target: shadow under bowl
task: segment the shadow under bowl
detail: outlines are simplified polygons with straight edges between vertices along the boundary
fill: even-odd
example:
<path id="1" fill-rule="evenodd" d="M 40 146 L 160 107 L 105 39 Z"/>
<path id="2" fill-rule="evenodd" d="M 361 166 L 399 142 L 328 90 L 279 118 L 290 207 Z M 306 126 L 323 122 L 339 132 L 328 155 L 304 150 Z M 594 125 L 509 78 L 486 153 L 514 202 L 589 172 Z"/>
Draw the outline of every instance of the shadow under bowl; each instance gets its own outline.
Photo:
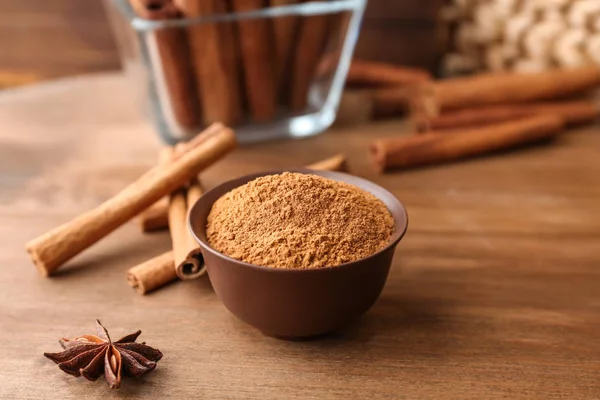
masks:
<path id="1" fill-rule="evenodd" d="M 206 235 L 207 218 L 214 202 L 226 193 L 259 177 L 281 173 L 286 171 L 272 171 L 245 176 L 226 182 L 205 193 L 192 208 L 188 217 L 189 226 L 200 246 L 211 282 L 217 295 L 228 310 L 240 319 L 267 335 L 285 339 L 299 339 L 320 336 L 345 326 L 367 311 L 377 300 L 385 284 L 396 247 L 407 230 L 408 219 L 404 206 L 387 190 L 367 180 L 354 176 L 336 172 L 300 169 L 288 171 L 316 175 L 354 185 L 373 194 L 387 206 L 395 221 L 395 230 L 387 246 L 371 256 L 338 266 L 315 269 L 279 269 L 255 265 L 231 258 L 215 250 L 209 245 Z"/>

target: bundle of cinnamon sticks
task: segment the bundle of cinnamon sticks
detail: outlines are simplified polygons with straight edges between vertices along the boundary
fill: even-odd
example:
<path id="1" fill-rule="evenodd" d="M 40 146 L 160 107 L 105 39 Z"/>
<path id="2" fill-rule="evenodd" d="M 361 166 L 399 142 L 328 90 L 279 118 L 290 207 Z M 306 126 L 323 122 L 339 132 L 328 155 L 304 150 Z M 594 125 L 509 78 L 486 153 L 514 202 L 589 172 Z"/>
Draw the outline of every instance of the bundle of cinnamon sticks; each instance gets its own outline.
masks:
<path id="1" fill-rule="evenodd" d="M 191 208 L 202 195 L 203 189 L 198 179 L 193 179 L 187 187 L 178 189 L 168 197 L 159 201 L 139 215 L 140 229 L 145 233 L 168 229 L 171 235 L 172 251 L 164 253 L 130 269 L 127 274 L 129 284 L 137 290 L 139 294 L 144 294 L 177 279 L 186 280 L 196 279 L 206 272 L 202 255 L 195 240 L 187 228 L 186 218 Z M 347 171 L 345 155 L 340 154 L 305 167 L 317 170 Z M 166 148 L 166 154 L 174 150 Z"/>
<path id="2" fill-rule="evenodd" d="M 233 127 L 244 122 L 267 123 L 277 118 L 310 111 L 309 92 L 315 83 L 317 67 L 331 41 L 344 27 L 335 21 L 342 19 L 340 15 L 293 16 L 241 19 L 230 22 L 197 23 L 191 22 L 184 27 L 174 27 L 155 30 L 145 36 L 154 68 L 155 80 L 162 88 L 162 102 L 170 120 L 183 130 L 193 133 L 202 127 L 218 121 Z M 133 11 L 141 18 L 159 21 L 187 18 L 196 18 L 228 13 L 245 13 L 268 7 L 280 7 L 305 2 L 304 0 L 129 0 Z"/>
<path id="3" fill-rule="evenodd" d="M 195 240 L 187 228 L 187 217 L 189 210 L 204 193 L 198 177 L 200 172 L 222 158 L 237 146 L 235 135 L 232 130 L 219 123 L 215 123 L 190 141 L 173 148 L 165 148 L 161 153 L 160 161 L 157 165 L 120 192 L 97 207 L 54 229 L 28 242 L 26 247 L 34 264 L 42 275 L 49 277 L 72 258 L 138 215 L 143 231 L 169 228 L 172 244 L 172 250 L 152 258 L 130 269 L 127 273 L 127 280 L 140 294 L 144 294 L 179 278 L 183 280 L 198 278 L 205 273 L 203 258 Z M 316 169 L 341 171 L 347 169 L 344 155 L 338 155 L 306 167 Z"/>
<path id="4" fill-rule="evenodd" d="M 377 170 L 382 171 L 394 168 L 405 168 L 426 164 L 432 164 L 480 155 L 549 139 L 561 133 L 564 127 L 593 122 L 600 116 L 600 105 L 589 96 L 600 87 L 600 67 L 585 67 L 574 69 L 560 69 L 535 74 L 497 73 L 433 81 L 415 85 L 407 90 L 390 89 L 393 95 L 405 97 L 411 105 L 411 115 L 417 135 L 375 140 L 371 147 L 372 158 Z"/>

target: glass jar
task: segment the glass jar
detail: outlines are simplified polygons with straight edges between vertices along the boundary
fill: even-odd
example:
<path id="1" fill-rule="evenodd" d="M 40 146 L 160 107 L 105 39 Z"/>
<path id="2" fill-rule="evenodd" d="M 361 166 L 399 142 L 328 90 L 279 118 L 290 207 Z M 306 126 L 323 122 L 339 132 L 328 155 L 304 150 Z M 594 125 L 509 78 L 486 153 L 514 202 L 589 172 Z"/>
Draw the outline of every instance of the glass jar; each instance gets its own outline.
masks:
<path id="1" fill-rule="evenodd" d="M 367 0 L 336 0 L 326 1 L 270 0 L 271 7 L 262 7 L 264 0 L 105 0 L 114 32 L 118 42 L 125 72 L 132 78 L 140 98 L 146 105 L 146 112 L 164 141 L 170 143 L 188 139 L 213 122 L 222 122 L 234 128 L 240 142 L 244 143 L 284 137 L 302 137 L 314 135 L 327 129 L 334 121 Z"/>

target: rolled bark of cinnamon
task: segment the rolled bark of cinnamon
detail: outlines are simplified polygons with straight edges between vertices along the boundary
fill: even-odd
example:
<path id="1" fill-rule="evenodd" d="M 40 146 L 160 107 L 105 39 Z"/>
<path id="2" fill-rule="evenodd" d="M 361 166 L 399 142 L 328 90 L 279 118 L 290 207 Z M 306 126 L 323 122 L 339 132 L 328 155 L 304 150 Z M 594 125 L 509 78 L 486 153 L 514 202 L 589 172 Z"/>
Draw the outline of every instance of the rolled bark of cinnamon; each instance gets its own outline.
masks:
<path id="1" fill-rule="evenodd" d="M 127 273 L 127 278 L 129 285 L 136 289 L 139 294 L 145 294 L 166 284 L 176 279 L 177 275 L 175 274 L 173 252 L 169 251 L 159 256 L 153 258 L 130 269 Z"/>
<path id="2" fill-rule="evenodd" d="M 410 167 L 444 162 L 472 156 L 482 155 L 487 153 L 510 148 L 516 146 L 551 138 L 559 134 L 564 125 L 564 121 L 560 117 L 548 115 L 540 115 L 486 127 L 461 130 L 456 130 L 451 133 L 438 133 L 432 132 L 421 135 L 414 135 L 405 137 L 381 139 L 375 141 L 371 147 L 371 154 L 376 168 L 380 173 L 391 168 Z"/>
<path id="3" fill-rule="evenodd" d="M 183 127 L 189 129 L 197 127 L 201 121 L 198 103 L 198 96 L 195 89 L 193 78 L 192 66 L 189 52 L 189 48 L 185 32 L 182 28 L 165 28 L 153 32 L 155 42 L 161 68 L 173 115 L 177 123 Z M 181 14 L 170 0 L 129 0 L 134 12 L 141 18 L 153 20 L 166 20 L 180 18 Z"/>
<path id="4" fill-rule="evenodd" d="M 271 20 L 258 18 L 238 21 L 239 39 L 243 64 L 248 105 L 253 118 L 257 122 L 267 122 L 275 118 L 277 110 L 276 70 L 274 63 L 273 39 L 270 27 Z M 234 12 L 246 12 L 256 10 L 264 7 L 264 2 L 260 0 L 231 0 L 232 8 Z"/>
<path id="5" fill-rule="evenodd" d="M 300 22 L 298 37 L 295 49 L 294 62 L 290 87 L 291 91 L 290 107 L 292 112 L 299 113 L 305 110 L 308 102 L 308 96 L 310 87 L 316 75 L 320 60 L 324 52 L 328 38 L 330 21 L 329 15 L 315 15 L 313 16 L 304 16 Z"/>
<path id="6" fill-rule="evenodd" d="M 138 215 L 138 220 L 141 231 L 145 233 L 164 229 L 165 226 L 168 226 L 168 218 L 166 210 L 168 209 L 169 201 L 169 197 L 164 197 Z M 174 153 L 174 147 L 168 146 L 161 149 L 159 153 L 159 163 L 162 165 L 169 163 Z"/>
<path id="7" fill-rule="evenodd" d="M 411 85 L 426 82 L 431 80 L 431 75 L 426 71 L 422 69 L 395 65 L 387 63 L 353 59 L 350 65 L 347 76 L 346 83 L 349 86 L 374 86 L 393 87 Z"/>
<path id="8" fill-rule="evenodd" d="M 129 285 L 137 289 L 138 293 L 144 294 L 151 290 L 155 290 L 180 277 L 185 280 L 194 279 L 206 273 L 202 255 L 197 244 L 187 228 L 187 216 L 188 210 L 203 193 L 198 182 L 195 178 L 187 189 L 179 189 L 171 194 L 167 208 L 168 222 L 172 243 L 173 250 L 145 262 L 130 269 L 127 274 Z"/>
<path id="9" fill-rule="evenodd" d="M 343 94 L 338 111 L 338 115 L 335 123 L 341 125 L 355 125 L 364 123 L 368 121 L 387 118 L 403 117 L 410 111 L 411 93 L 410 87 L 398 87 L 394 88 L 358 89 L 346 89 Z"/>
<path id="10" fill-rule="evenodd" d="M 275 50 L 276 58 L 275 62 L 276 78 L 276 93 L 280 96 L 285 96 L 285 90 L 289 84 L 291 63 L 294 49 L 294 42 L 298 26 L 299 18 L 295 16 L 287 16 L 283 17 L 277 17 L 273 19 L 273 30 L 275 41 Z M 300 1 L 296 0 L 270 0 L 271 7 L 278 7 L 296 4 Z"/>
<path id="11" fill-rule="evenodd" d="M 560 69 L 532 74 L 506 73 L 497 73 L 483 74 L 471 77 L 462 77 L 438 81 L 430 84 L 425 84 L 416 99 L 415 108 L 424 112 L 429 118 L 447 110 L 480 106 L 514 103 L 522 103 L 563 98 L 592 90 L 600 86 L 600 67 L 594 66 L 569 69 Z"/>
<path id="12" fill-rule="evenodd" d="M 139 215 L 138 221 L 140 229 L 143 233 L 148 233 L 162 230 L 168 227 L 168 221 L 167 212 L 169 201 L 167 197 L 161 199 Z"/>
<path id="13" fill-rule="evenodd" d="M 406 87 L 373 89 L 368 93 L 372 103 L 372 118 L 376 119 L 400 116 L 404 115 L 410 111 L 414 90 L 415 89 L 411 86 Z"/>
<path id="14" fill-rule="evenodd" d="M 240 121 L 242 111 L 241 104 L 241 87 L 238 77 L 238 60 L 233 25 L 226 22 L 217 22 L 190 26 L 187 31 L 191 48 L 197 88 L 200 94 L 204 124 L 222 122 L 229 125 L 233 125 Z M 185 17 L 191 18 L 223 13 L 227 11 L 225 2 L 221 0 L 174 0 L 175 5 Z"/>
<path id="15" fill-rule="evenodd" d="M 555 115 L 561 117 L 567 125 L 575 125 L 590 122 L 598 118 L 600 114 L 600 105 L 593 101 L 589 100 L 579 100 L 575 101 L 532 103 L 487 106 L 449 111 L 431 119 L 428 123 L 417 125 L 418 131 L 452 129 L 473 126 L 504 122 L 530 116 L 544 114 Z"/>
<path id="16" fill-rule="evenodd" d="M 202 170 L 221 158 L 236 146 L 235 133 L 221 124 L 214 124 L 187 144 L 181 153 L 175 156 L 169 165 L 157 165 L 119 193 L 99 206 L 54 229 L 27 243 L 26 248 L 39 272 L 46 276 L 51 274 L 67 261 L 101 239 L 169 193 L 186 184 Z"/>
<path id="17" fill-rule="evenodd" d="M 181 188 L 171 193 L 169 201 L 168 216 L 169 228 L 172 244 L 174 260 L 175 266 L 187 258 L 187 226 L 186 222 L 187 212 L 186 194 L 185 189 Z"/>
<path id="18" fill-rule="evenodd" d="M 175 271 L 178 277 L 183 280 L 190 280 L 195 279 L 205 274 L 206 270 L 203 257 L 197 242 L 189 230 L 186 225 L 185 246 L 185 258 L 175 264 Z M 189 214 L 190 210 L 201 196 L 204 192 L 199 181 L 195 178 L 188 187 L 186 201 L 187 205 L 186 214 Z"/>

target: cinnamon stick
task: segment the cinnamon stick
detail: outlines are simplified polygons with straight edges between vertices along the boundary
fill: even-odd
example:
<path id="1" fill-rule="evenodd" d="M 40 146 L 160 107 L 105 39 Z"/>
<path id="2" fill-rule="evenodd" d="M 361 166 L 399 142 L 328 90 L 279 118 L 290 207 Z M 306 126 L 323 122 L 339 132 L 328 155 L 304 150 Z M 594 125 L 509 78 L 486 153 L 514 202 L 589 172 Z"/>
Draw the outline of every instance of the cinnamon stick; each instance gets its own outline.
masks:
<path id="1" fill-rule="evenodd" d="M 187 212 L 186 193 L 185 189 L 181 188 L 174 191 L 170 195 L 168 211 L 169 230 L 171 238 L 173 251 L 174 263 L 176 266 L 187 257 L 187 220 L 186 222 Z"/>
<path id="2" fill-rule="evenodd" d="M 168 207 L 169 201 L 169 197 L 164 197 L 138 215 L 138 222 L 143 233 L 150 232 L 164 229 L 164 227 L 168 226 L 168 219 L 166 211 Z M 168 146 L 161 149 L 159 153 L 159 162 L 161 165 L 165 165 L 170 162 L 174 152 L 173 147 Z"/>
<path id="3" fill-rule="evenodd" d="M 136 289 L 139 294 L 145 294 L 166 284 L 178 278 L 175 273 L 174 264 L 173 252 L 169 251 L 159 256 L 153 258 L 130 269 L 127 273 L 127 278 L 129 285 Z"/>
<path id="4" fill-rule="evenodd" d="M 270 20 L 262 18 L 243 20 L 238 22 L 239 39 L 243 64 L 248 105 L 253 118 L 257 122 L 266 122 L 274 119 L 277 109 L 276 69 L 273 64 L 275 60 L 273 50 L 273 37 L 270 28 Z M 264 7 L 264 2 L 260 0 L 231 0 L 233 11 L 240 13 L 256 10 Z"/>
<path id="5" fill-rule="evenodd" d="M 200 114 L 198 108 L 198 97 L 194 86 L 192 68 L 187 39 L 184 30 L 180 28 L 166 28 L 154 31 L 150 34 L 154 41 L 158 57 L 154 64 L 159 66 L 168 96 L 171 110 L 175 121 L 181 126 L 188 129 L 197 127 L 200 123 Z M 129 0 L 135 13 L 141 18 L 153 20 L 166 20 L 180 18 L 181 14 L 170 0 Z"/>
<path id="6" fill-rule="evenodd" d="M 238 62 L 233 24 L 225 22 L 207 23 L 190 26 L 187 31 L 191 49 L 197 88 L 200 94 L 204 123 L 222 122 L 232 126 L 240 121 L 242 111 L 241 107 L 240 84 L 238 78 Z M 185 17 L 192 18 L 228 12 L 224 0 L 172 0 Z"/>
<path id="7" fill-rule="evenodd" d="M 327 170 L 345 172 L 347 169 L 346 157 L 342 153 L 329 158 L 306 166 L 306 168 L 318 170 Z M 194 184 L 192 183 L 188 189 L 188 196 L 187 200 L 188 206 L 188 213 L 190 208 L 201 195 L 202 190 L 200 184 L 196 189 Z M 156 209 L 156 213 L 162 213 L 161 221 L 164 221 L 162 226 L 155 225 L 155 230 L 163 230 L 169 228 L 168 219 L 168 202 L 164 203 L 161 202 L 162 209 Z M 183 279 L 187 279 L 181 276 L 187 276 L 191 274 L 187 272 L 183 272 L 178 275 Z M 156 218 L 157 222 L 160 218 Z M 158 206 L 157 202 L 156 206 Z M 193 243 L 195 243 L 194 239 Z"/>
<path id="8" fill-rule="evenodd" d="M 193 205 L 202 194 L 198 181 L 195 178 L 187 189 L 178 189 L 170 195 L 167 208 L 168 222 L 173 250 L 145 262 L 128 270 L 127 278 L 130 285 L 137 289 L 138 293 L 144 294 L 151 290 L 155 290 L 179 277 L 183 279 L 194 279 L 204 274 L 205 270 L 202 256 L 197 244 L 187 228 L 187 217 L 189 206 Z"/>
<path id="9" fill-rule="evenodd" d="M 298 37 L 295 49 L 294 62 L 290 87 L 291 91 L 290 107 L 293 112 L 298 113 L 304 111 L 308 103 L 308 96 L 310 87 L 316 75 L 320 60 L 325 49 L 329 32 L 329 24 L 330 20 L 328 15 L 316 15 L 312 16 L 304 16 L 300 22 Z"/>
<path id="10" fill-rule="evenodd" d="M 505 123 L 474 129 L 457 130 L 450 133 L 442 134 L 433 132 L 405 137 L 381 139 L 375 141 L 371 147 L 372 158 L 377 170 L 381 172 L 391 168 L 407 167 L 444 162 L 467 157 L 480 155 L 491 152 L 554 137 L 560 132 L 564 124 L 563 120 L 557 116 L 545 115 L 539 115 Z"/>
<path id="11" fill-rule="evenodd" d="M 335 124 L 340 126 L 347 125 L 355 125 L 378 119 L 400 117 L 405 116 L 410 109 L 411 93 L 408 87 L 398 87 L 396 88 L 354 89 L 348 89 L 344 90 L 340 103 Z"/>
<path id="12" fill-rule="evenodd" d="M 164 197 L 144 211 L 144 212 L 139 215 L 138 221 L 140 229 L 143 233 L 148 233 L 162 230 L 168 227 L 167 208 L 168 210 L 169 198 Z"/>
<path id="13" fill-rule="evenodd" d="M 447 110 L 488 105 L 522 103 L 562 98 L 586 92 L 596 88 L 600 85 L 600 66 L 569 69 L 560 69 L 536 73 L 493 73 L 477 75 L 472 77 L 461 77 L 438 81 L 424 86 L 418 96 L 416 108 L 426 113 L 429 118 Z"/>
<path id="14" fill-rule="evenodd" d="M 348 170 L 346 158 L 344 154 L 338 154 L 326 159 L 306 166 L 306 168 L 316 170 L 336 171 L 340 172 L 344 172 Z"/>
<path id="15" fill-rule="evenodd" d="M 396 88 L 383 88 L 371 90 L 369 93 L 372 103 L 372 118 L 375 119 L 386 118 L 405 115 L 410 109 L 410 103 L 413 96 L 413 87 L 398 87 Z"/>
<path id="16" fill-rule="evenodd" d="M 353 59 L 349 68 L 346 80 L 346 84 L 350 86 L 387 87 L 393 87 L 411 85 L 426 82 L 431 80 L 431 75 L 426 71 L 422 69 L 403 66 L 380 62 Z"/>
<path id="17" fill-rule="evenodd" d="M 186 225 L 185 246 L 185 258 L 175 264 L 175 271 L 178 277 L 183 280 L 188 280 L 195 279 L 205 274 L 206 270 L 203 258 L 197 242 L 189 230 Z M 195 178 L 188 187 L 186 201 L 187 205 L 186 214 L 189 215 L 190 210 L 202 195 L 204 191 L 201 186 L 200 182 Z"/>
<path id="18" fill-rule="evenodd" d="M 202 170 L 221 158 L 235 147 L 236 141 L 234 132 L 220 124 L 214 124 L 187 144 L 181 153 L 174 157 L 172 162 L 165 166 L 157 165 L 115 196 L 93 209 L 27 243 L 26 247 L 35 265 L 42 274 L 48 276 L 73 257 L 101 239 L 169 193 L 184 185 Z"/>
<path id="19" fill-rule="evenodd" d="M 295 16 L 275 17 L 272 21 L 273 27 L 273 33 L 275 40 L 275 61 L 276 91 L 278 95 L 285 95 L 285 90 L 288 86 L 290 77 L 290 71 L 294 47 L 294 42 L 298 26 L 299 18 Z M 277 7 L 293 5 L 298 3 L 298 0 L 270 0 L 271 7 Z"/>
<path id="20" fill-rule="evenodd" d="M 588 100 L 576 100 L 578 101 L 548 102 L 488 106 L 449 111 L 431 119 L 427 124 L 421 124 L 416 127 L 422 132 L 429 129 L 436 130 L 452 129 L 464 127 L 489 124 L 508 121 L 520 118 L 543 114 L 547 114 L 559 116 L 564 120 L 567 125 L 575 125 L 590 122 L 598 118 L 600 114 L 600 107 L 596 102 Z"/>

